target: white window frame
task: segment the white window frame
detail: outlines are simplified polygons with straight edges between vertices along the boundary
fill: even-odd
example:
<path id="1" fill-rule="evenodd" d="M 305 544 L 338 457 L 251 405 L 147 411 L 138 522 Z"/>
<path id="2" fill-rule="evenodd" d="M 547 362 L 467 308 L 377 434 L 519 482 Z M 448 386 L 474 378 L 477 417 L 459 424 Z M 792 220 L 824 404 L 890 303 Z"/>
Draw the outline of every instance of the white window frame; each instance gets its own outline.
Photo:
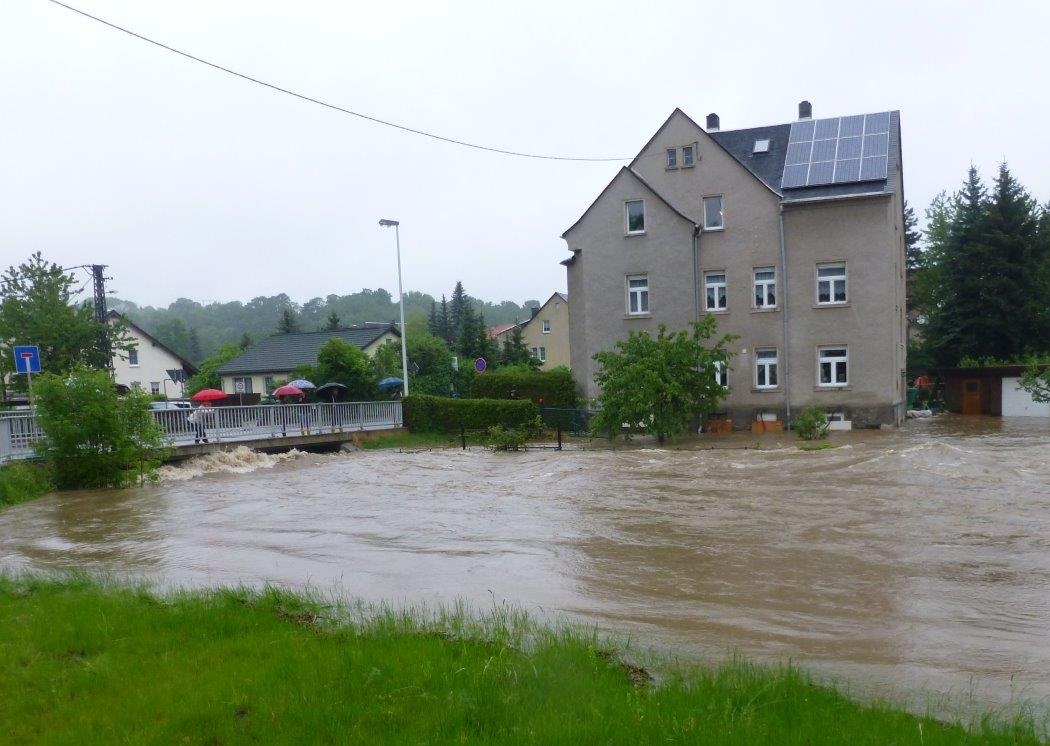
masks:
<path id="1" fill-rule="evenodd" d="M 551 323 L 549 319 L 545 319 L 541 321 L 541 333 L 546 334 L 551 334 Z"/>
<path id="2" fill-rule="evenodd" d="M 539 348 L 537 347 L 532 347 L 530 351 L 533 357 L 538 359 L 539 357 Z"/>
<path id="3" fill-rule="evenodd" d="M 705 308 L 707 312 L 713 313 L 726 312 L 728 309 L 727 274 L 724 270 L 713 270 L 704 272 L 704 286 Z M 718 290 L 721 290 L 721 297 L 722 305 L 718 306 L 719 296 Z M 714 293 L 714 305 L 712 305 L 712 299 L 710 293 L 713 289 Z M 721 281 L 712 280 L 713 277 L 722 277 Z"/>
<path id="4" fill-rule="evenodd" d="M 774 347 L 770 348 L 756 348 L 754 351 L 754 384 L 756 389 L 769 390 L 777 389 L 779 386 L 779 354 L 777 348 Z M 761 383 L 759 373 L 762 369 L 765 374 L 765 383 Z M 762 357 L 762 353 L 769 353 L 773 353 L 772 357 Z M 770 378 L 774 380 L 770 384 Z"/>
<path id="5" fill-rule="evenodd" d="M 714 362 L 715 372 L 715 383 L 723 388 L 723 389 L 728 390 L 729 386 L 728 381 L 728 367 L 726 363 L 719 361 Z"/>
<path id="6" fill-rule="evenodd" d="M 236 392 L 237 381 L 244 381 L 244 392 L 242 393 L 249 394 L 254 393 L 253 386 L 253 380 L 251 376 L 239 376 L 233 378 L 233 382 L 234 392 Z"/>
<path id="7" fill-rule="evenodd" d="M 775 309 L 777 306 L 777 274 L 775 265 L 766 267 L 757 267 L 753 269 L 753 298 L 754 308 L 764 310 Z M 758 273 L 769 273 L 770 271 L 774 276 L 770 279 L 759 279 Z M 769 297 L 771 293 L 773 297 L 772 302 L 769 302 Z M 761 297 L 762 302 L 759 301 Z"/>
<path id="8" fill-rule="evenodd" d="M 668 169 L 674 169 L 678 168 L 677 155 L 677 148 L 667 148 L 666 151 L 667 162 L 666 167 Z"/>
<path id="9" fill-rule="evenodd" d="M 721 231 L 725 230 L 725 211 L 724 196 L 720 194 L 716 195 L 710 195 L 702 197 L 702 208 L 705 231 Z M 712 200 L 718 200 L 720 208 L 719 210 L 720 224 L 716 226 L 708 224 L 708 212 L 707 203 Z"/>
<path id="10" fill-rule="evenodd" d="M 771 140 L 767 138 L 761 138 L 754 141 L 753 154 L 759 154 L 768 153 L 770 150 Z"/>
<path id="11" fill-rule="evenodd" d="M 137 347 L 132 349 L 128 350 L 128 363 L 129 367 L 140 367 L 139 357 L 139 353 Z"/>
<path id="12" fill-rule="evenodd" d="M 843 261 L 837 262 L 823 262 L 816 265 L 815 277 L 816 285 L 816 306 L 826 306 L 844 305 L 849 302 L 848 279 L 848 270 L 847 263 Z M 820 271 L 829 269 L 841 269 L 841 275 L 837 275 L 821 278 Z M 835 300 L 835 285 L 841 281 L 844 299 L 840 300 Z M 828 301 L 821 301 L 821 283 L 828 283 Z"/>
<path id="13" fill-rule="evenodd" d="M 162 387 L 162 382 L 150 382 L 150 393 L 155 395 L 161 393 Z"/>
<path id="14" fill-rule="evenodd" d="M 691 144 L 682 147 L 682 161 L 681 168 L 690 168 L 696 165 L 696 144 Z"/>
<path id="15" fill-rule="evenodd" d="M 822 388 L 840 388 L 849 386 L 849 352 L 848 345 L 824 345 L 817 348 L 817 387 Z M 829 371 L 831 382 L 822 382 L 823 368 L 825 364 L 830 366 Z M 844 356 L 828 356 L 826 352 L 844 350 Z M 845 378 L 841 381 L 837 380 L 840 367 Z"/>
<path id="16" fill-rule="evenodd" d="M 624 201 L 624 229 L 625 235 L 643 235 L 646 231 L 646 212 L 644 199 L 633 199 Z M 642 228 L 639 230 L 630 231 L 630 204 L 641 204 L 642 208 Z"/>
<path id="17" fill-rule="evenodd" d="M 546 363 L 546 349 L 543 345 L 538 348 L 538 358 L 541 363 Z"/>
<path id="18" fill-rule="evenodd" d="M 627 275 L 625 280 L 626 298 L 626 308 L 628 316 L 646 316 L 650 315 L 650 288 L 648 274 L 636 274 L 632 275 Z M 632 288 L 631 284 L 632 280 L 644 280 L 645 285 Z M 637 310 L 631 311 L 631 301 L 633 296 L 637 296 L 636 306 Z"/>

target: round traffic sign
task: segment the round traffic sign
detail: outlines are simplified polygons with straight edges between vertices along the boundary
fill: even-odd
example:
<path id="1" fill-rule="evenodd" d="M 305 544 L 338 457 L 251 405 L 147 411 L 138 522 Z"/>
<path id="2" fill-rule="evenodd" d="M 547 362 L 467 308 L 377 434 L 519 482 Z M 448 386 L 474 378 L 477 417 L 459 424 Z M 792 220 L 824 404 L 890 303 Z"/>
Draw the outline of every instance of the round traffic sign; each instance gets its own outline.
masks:
<path id="1" fill-rule="evenodd" d="M 482 357 L 477 357 L 474 362 L 474 367 L 477 372 L 480 373 L 485 371 L 487 367 L 487 361 Z"/>

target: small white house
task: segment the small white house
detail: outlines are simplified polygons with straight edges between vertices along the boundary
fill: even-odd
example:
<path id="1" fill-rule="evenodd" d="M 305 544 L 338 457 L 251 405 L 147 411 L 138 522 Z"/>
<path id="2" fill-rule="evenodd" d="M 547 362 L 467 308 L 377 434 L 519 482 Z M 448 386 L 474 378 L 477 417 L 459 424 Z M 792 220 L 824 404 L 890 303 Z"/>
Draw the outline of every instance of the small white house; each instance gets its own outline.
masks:
<path id="1" fill-rule="evenodd" d="M 184 398 L 185 380 L 196 372 L 196 367 L 116 311 L 110 311 L 108 315 L 109 320 L 123 319 L 136 346 L 129 352 L 115 351 L 112 360 L 115 382 L 120 385 L 141 388 L 154 394 L 161 394 L 171 398 Z"/>

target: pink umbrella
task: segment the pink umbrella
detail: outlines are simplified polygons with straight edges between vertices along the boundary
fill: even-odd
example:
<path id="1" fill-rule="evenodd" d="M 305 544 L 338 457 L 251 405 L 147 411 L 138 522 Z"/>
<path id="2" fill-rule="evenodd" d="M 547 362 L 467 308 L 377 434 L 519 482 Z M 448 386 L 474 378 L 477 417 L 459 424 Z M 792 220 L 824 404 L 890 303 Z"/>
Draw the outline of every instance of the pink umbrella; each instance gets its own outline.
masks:
<path id="1" fill-rule="evenodd" d="M 273 396 L 281 397 L 286 396 L 302 396 L 303 394 L 302 390 L 294 386 L 288 385 L 284 385 L 279 387 L 272 392 Z"/>

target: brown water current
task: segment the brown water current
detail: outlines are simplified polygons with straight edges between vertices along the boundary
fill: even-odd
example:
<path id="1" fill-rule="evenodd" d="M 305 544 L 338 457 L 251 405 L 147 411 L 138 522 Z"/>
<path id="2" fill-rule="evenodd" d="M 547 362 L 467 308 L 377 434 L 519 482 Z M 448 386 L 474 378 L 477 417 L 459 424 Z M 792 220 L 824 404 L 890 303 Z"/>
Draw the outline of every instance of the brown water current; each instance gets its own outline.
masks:
<path id="1" fill-rule="evenodd" d="M 494 454 L 481 450 L 307 455 L 244 474 L 212 474 L 131 490 L 56 494 L 0 513 L 0 569 L 79 569 L 145 577 L 161 584 L 205 585 L 266 582 L 311 587 L 400 604 L 504 601 L 581 620 L 647 644 L 706 659 L 736 652 L 765 662 L 791 659 L 857 688 L 909 698 L 922 691 L 1001 702 L 1017 697 L 1050 700 L 1050 421 L 947 417 L 911 424 L 899 431 L 832 434 L 837 449 L 802 453 L 793 435 L 763 439 L 757 451 L 751 436 L 699 440 L 676 449 L 649 447 Z"/>

